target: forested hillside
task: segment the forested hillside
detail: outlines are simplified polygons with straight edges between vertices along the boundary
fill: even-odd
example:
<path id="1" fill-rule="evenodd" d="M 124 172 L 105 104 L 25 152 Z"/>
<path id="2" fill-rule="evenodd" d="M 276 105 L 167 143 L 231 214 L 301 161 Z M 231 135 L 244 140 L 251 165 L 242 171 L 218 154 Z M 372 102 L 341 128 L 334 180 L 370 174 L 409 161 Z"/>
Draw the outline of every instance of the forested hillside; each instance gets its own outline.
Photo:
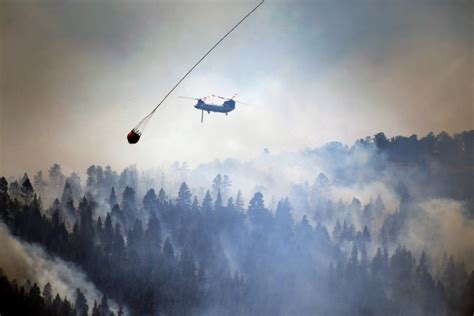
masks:
<path id="1" fill-rule="evenodd" d="M 86 181 L 81 181 L 80 172 L 65 176 L 59 163 L 54 165 L 44 174 L 41 170 L 31 178 L 26 174 L 18 178 L 0 178 L 0 239 L 5 247 L 0 257 L 0 314 L 5 315 L 284 315 L 472 315 L 474 311 L 474 238 L 473 206 L 474 130 L 452 136 L 431 134 L 418 140 L 416 136 L 387 139 L 382 133 L 359 141 L 350 147 L 335 143 L 300 153 L 272 155 L 267 149 L 256 161 L 243 162 L 230 160 L 190 168 L 178 163 L 167 170 L 140 172 L 132 166 L 119 173 L 110 167 L 92 166 L 85 171 Z M 44 275 L 31 268 L 39 259 L 42 263 Z M 28 253 L 28 259 L 19 255 L 20 251 Z"/>

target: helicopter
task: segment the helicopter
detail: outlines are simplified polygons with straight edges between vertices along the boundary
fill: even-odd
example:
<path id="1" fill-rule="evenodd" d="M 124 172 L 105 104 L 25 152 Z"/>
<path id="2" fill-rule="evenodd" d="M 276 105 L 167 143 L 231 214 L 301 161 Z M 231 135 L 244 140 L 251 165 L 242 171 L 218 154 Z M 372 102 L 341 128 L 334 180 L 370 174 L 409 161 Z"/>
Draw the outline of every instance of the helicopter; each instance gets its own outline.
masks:
<path id="1" fill-rule="evenodd" d="M 127 135 L 127 140 L 129 144 L 136 144 L 140 139 L 146 126 L 158 108 L 167 98 L 180 84 L 214 49 L 231 33 L 246 19 L 264 3 L 264 0 L 262 0 L 236 24 L 221 38 L 197 61 L 171 89 L 153 109 L 150 113 L 143 118 Z M 216 112 L 227 113 L 235 109 L 235 100 L 231 99 L 222 98 L 226 100 L 222 105 L 206 103 L 203 99 L 192 98 L 199 101 L 194 107 L 202 110 L 201 121 L 203 123 L 203 115 L 204 111 L 211 112 Z"/>
<path id="2" fill-rule="evenodd" d="M 227 114 L 235 109 L 237 103 L 241 104 L 248 105 L 248 104 L 233 99 L 238 95 L 236 94 L 230 98 L 220 97 L 222 96 L 211 95 L 211 97 L 196 98 L 180 96 L 180 98 L 196 100 L 197 102 L 193 107 L 201 111 L 201 123 L 203 123 L 204 112 L 205 110 L 208 114 L 212 113 L 210 112 L 223 113 Z M 221 104 L 215 103 L 211 98 L 217 98 L 225 101 Z"/>

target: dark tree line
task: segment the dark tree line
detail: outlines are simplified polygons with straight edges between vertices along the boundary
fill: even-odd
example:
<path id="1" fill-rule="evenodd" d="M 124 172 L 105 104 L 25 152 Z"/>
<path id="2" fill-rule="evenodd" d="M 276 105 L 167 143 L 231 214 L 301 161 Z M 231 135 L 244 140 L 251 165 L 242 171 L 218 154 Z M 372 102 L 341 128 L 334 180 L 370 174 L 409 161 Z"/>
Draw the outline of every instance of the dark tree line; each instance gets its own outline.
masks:
<path id="1" fill-rule="evenodd" d="M 389 138 L 383 133 L 379 133 L 373 136 L 358 140 L 355 144 L 350 147 L 337 142 L 330 143 L 322 147 L 308 151 L 307 156 L 322 159 L 327 168 L 333 175 L 333 183 L 346 184 L 353 184 L 359 181 L 365 182 L 371 180 L 375 180 L 388 173 L 393 180 L 397 179 L 400 174 L 410 174 L 413 185 L 412 190 L 421 196 L 446 197 L 467 202 L 467 207 L 470 214 L 474 219 L 474 197 L 472 193 L 474 174 L 474 129 L 451 135 L 443 131 L 437 135 L 431 133 L 420 138 L 416 135 L 408 136 L 397 136 Z M 362 161 L 355 158 L 359 152 L 367 154 L 367 159 Z"/>
<path id="2" fill-rule="evenodd" d="M 398 136 L 388 139 L 384 133 L 378 133 L 368 142 L 373 141 L 377 147 L 385 152 L 391 161 L 395 161 L 409 163 L 421 163 L 433 157 L 440 161 L 445 165 L 456 165 L 461 168 L 468 166 L 474 157 L 474 130 L 467 131 L 451 136 L 447 133 L 443 132 L 437 135 L 430 133 L 419 140 L 416 134 L 409 137 Z M 364 143 L 368 140 L 360 140 L 359 143 Z"/>
<path id="3" fill-rule="evenodd" d="M 89 315 L 100 316 L 122 316 L 123 312 L 120 307 L 116 314 L 111 311 L 108 304 L 107 298 L 104 294 L 99 304 L 95 301 L 93 306 L 89 307 L 88 303 L 84 295 L 79 288 L 76 290 L 74 302 L 70 302 L 67 297 L 61 298 L 59 294 L 53 295 L 53 289 L 50 283 L 45 284 L 42 291 L 38 285 L 27 280 L 24 285 L 18 286 L 16 280 L 10 281 L 4 274 L 0 268 L 0 314 L 5 315 L 19 315 L 58 316 L 85 316 Z"/>

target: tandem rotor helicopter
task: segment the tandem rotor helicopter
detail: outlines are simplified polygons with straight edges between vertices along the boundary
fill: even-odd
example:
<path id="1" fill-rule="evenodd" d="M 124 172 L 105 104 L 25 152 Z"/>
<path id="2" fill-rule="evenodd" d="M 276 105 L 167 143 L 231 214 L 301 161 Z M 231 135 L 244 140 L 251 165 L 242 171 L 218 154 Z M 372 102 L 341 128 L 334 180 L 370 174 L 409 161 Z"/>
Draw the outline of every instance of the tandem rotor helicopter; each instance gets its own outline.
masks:
<path id="1" fill-rule="evenodd" d="M 249 12 L 218 41 L 203 55 L 171 89 L 151 112 L 146 116 L 127 134 L 127 140 L 129 144 L 137 144 L 146 126 L 157 109 L 191 72 L 237 27 L 260 6 L 265 2 L 263 0 Z M 185 97 L 183 98 L 193 99 L 199 101 L 193 106 L 197 109 L 201 110 L 201 122 L 203 122 L 204 111 L 209 112 L 207 113 L 214 112 L 223 113 L 227 114 L 235 109 L 236 103 L 246 104 L 235 100 L 234 101 L 235 95 L 231 98 L 227 98 L 211 95 L 225 101 L 221 104 L 212 103 L 208 101 L 208 97 L 198 98 L 191 98 Z"/>
<path id="2" fill-rule="evenodd" d="M 201 111 L 201 123 L 203 122 L 204 112 L 205 110 L 209 114 L 212 112 L 221 113 L 225 113 L 225 115 L 234 110 L 237 103 L 247 105 L 249 104 L 242 102 L 233 99 L 238 95 L 234 94 L 231 98 L 225 98 L 220 96 L 212 95 L 209 97 L 198 98 L 186 97 L 180 96 L 180 98 L 188 99 L 197 100 L 197 103 L 193 107 Z M 212 101 L 212 98 L 217 98 L 225 101 L 221 104 L 217 104 Z"/>

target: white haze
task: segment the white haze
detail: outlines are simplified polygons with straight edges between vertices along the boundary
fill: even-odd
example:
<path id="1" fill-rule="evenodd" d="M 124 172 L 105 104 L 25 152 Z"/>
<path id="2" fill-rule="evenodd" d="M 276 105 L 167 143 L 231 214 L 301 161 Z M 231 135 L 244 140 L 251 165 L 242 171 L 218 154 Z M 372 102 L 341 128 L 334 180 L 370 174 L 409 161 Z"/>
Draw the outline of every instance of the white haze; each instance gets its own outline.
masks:
<path id="1" fill-rule="evenodd" d="M 37 283 L 41 291 L 47 283 L 51 284 L 53 292 L 53 297 L 58 293 L 64 300 L 65 296 L 73 305 L 76 298 L 76 289 L 79 288 L 83 293 L 87 300 L 89 308 L 89 312 L 91 312 L 95 300 L 100 301 L 102 294 L 87 278 L 84 272 L 70 263 L 65 262 L 57 257 L 51 257 L 40 246 L 23 242 L 12 236 L 7 227 L 2 223 L 0 223 L 0 266 L 7 277 L 11 280 L 15 279 L 20 286 L 29 279 L 32 284 Z M 112 310 L 116 311 L 118 308 L 117 304 L 111 300 L 107 301 Z"/>
<path id="2" fill-rule="evenodd" d="M 430 199 L 420 203 L 420 212 L 411 219 L 406 230 L 406 234 L 401 237 L 401 242 L 407 245 L 411 249 L 420 253 L 424 250 L 432 254 L 434 258 L 441 259 L 445 251 L 450 255 L 463 259 L 469 269 L 474 269 L 474 220 L 464 216 L 466 211 L 463 203 L 450 199 Z"/>

